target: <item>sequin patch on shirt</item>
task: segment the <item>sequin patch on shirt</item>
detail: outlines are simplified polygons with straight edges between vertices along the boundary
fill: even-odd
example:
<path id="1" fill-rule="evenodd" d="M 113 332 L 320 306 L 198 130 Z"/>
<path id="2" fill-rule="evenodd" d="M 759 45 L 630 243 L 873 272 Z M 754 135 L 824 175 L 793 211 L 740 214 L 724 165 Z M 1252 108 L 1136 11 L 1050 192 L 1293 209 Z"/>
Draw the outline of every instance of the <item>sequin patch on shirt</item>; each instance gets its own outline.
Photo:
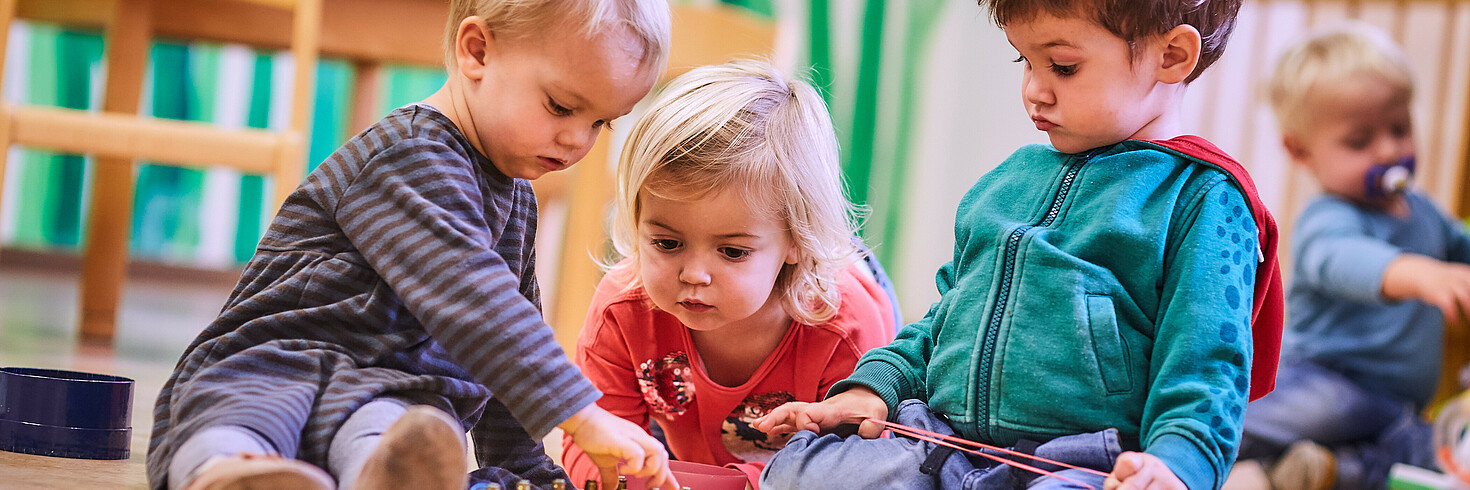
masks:
<path id="1" fill-rule="evenodd" d="M 721 439 L 726 448 L 731 454 L 745 462 L 768 462 L 776 451 L 784 447 L 793 434 L 769 435 L 750 426 L 752 421 L 765 415 L 778 406 L 797 399 L 789 392 L 782 391 L 749 396 L 728 415 L 722 424 L 721 431 Z"/>
<path id="2" fill-rule="evenodd" d="M 641 364 L 637 373 L 638 384 L 644 400 L 657 412 L 669 416 L 682 415 L 691 403 L 694 396 L 694 386 L 692 380 L 692 372 L 687 355 L 680 350 L 667 355 L 661 359 L 649 359 Z"/>

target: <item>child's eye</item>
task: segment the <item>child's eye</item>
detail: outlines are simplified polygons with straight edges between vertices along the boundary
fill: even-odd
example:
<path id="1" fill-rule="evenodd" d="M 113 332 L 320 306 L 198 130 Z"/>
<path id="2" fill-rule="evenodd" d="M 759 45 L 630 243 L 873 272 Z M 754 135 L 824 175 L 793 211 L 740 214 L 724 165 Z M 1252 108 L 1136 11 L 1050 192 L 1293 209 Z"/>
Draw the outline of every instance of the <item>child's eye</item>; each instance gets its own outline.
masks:
<path id="1" fill-rule="evenodd" d="M 719 249 L 720 253 L 726 257 L 727 259 L 738 260 L 744 259 L 750 255 L 751 251 L 733 247 L 723 247 Z"/>
<path id="2" fill-rule="evenodd" d="M 1026 58 L 1022 55 L 1018 55 L 1017 58 L 1012 62 L 1018 63 L 1027 62 Z"/>
<path id="3" fill-rule="evenodd" d="M 613 131 L 613 129 L 611 121 L 602 120 L 594 121 L 593 128 L 595 129 L 604 128 L 608 131 Z"/>
<path id="4" fill-rule="evenodd" d="M 1051 66 L 1051 70 L 1055 73 L 1061 76 L 1070 76 L 1076 73 L 1076 65 L 1062 65 L 1053 63 Z"/>
<path id="5" fill-rule="evenodd" d="M 557 116 L 571 116 L 572 110 L 558 103 L 553 99 L 548 99 L 548 106 L 551 113 Z"/>
<path id="6" fill-rule="evenodd" d="M 680 244 L 677 240 L 667 239 L 654 239 L 649 242 L 656 249 L 662 251 L 672 251 L 679 248 Z"/>

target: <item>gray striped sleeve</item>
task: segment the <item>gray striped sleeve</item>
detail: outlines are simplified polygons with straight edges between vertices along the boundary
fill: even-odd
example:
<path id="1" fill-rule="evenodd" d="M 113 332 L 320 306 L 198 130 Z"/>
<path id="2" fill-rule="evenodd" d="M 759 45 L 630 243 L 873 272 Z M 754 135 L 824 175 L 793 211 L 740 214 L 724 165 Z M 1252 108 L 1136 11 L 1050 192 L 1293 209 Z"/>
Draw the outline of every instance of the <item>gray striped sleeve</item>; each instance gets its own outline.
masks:
<path id="1" fill-rule="evenodd" d="M 488 230 L 504 228 L 509 233 L 531 229 L 524 223 L 515 223 L 513 213 L 504 216 L 490 215 L 500 207 L 484 205 L 496 196 L 483 196 L 474 167 L 459 154 L 441 143 L 411 139 L 378 152 L 337 201 L 336 220 L 351 243 L 390 286 L 434 339 L 444 346 L 454 360 L 494 393 L 534 438 L 544 437 L 552 428 L 601 396 L 564 354 L 534 303 L 521 293 L 522 282 L 493 247 L 496 240 Z"/>

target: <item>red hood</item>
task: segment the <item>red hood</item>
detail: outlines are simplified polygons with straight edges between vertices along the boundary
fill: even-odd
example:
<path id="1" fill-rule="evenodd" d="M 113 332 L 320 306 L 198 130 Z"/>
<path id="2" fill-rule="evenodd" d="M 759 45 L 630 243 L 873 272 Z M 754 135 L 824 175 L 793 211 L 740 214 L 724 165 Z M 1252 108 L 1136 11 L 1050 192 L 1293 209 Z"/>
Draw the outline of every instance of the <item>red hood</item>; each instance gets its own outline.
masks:
<path id="1" fill-rule="evenodd" d="M 1258 264 L 1252 308 L 1252 328 L 1253 350 L 1249 399 L 1253 401 L 1271 392 L 1274 388 L 1284 321 L 1284 297 L 1281 273 L 1276 251 L 1278 242 L 1276 222 L 1260 199 L 1256 188 L 1249 174 L 1238 162 L 1206 140 L 1198 136 L 1187 135 L 1165 140 L 1146 140 L 1149 142 L 1218 168 L 1230 175 L 1245 196 L 1258 227 L 1259 239 L 1263 261 Z"/>

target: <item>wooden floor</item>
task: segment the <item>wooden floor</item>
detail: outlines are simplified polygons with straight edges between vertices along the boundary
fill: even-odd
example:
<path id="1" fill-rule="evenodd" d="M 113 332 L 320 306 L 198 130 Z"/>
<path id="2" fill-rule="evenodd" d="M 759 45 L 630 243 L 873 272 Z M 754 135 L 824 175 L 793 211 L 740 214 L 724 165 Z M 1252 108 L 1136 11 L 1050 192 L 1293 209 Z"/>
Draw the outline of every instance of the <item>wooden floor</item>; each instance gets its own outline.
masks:
<path id="1" fill-rule="evenodd" d="M 171 273 L 169 268 L 138 266 L 126 285 L 114 347 L 80 345 L 76 340 L 78 299 L 76 261 L 71 257 L 8 251 L 0 252 L 0 365 L 74 370 L 123 376 L 134 380 L 131 457 L 127 460 L 109 461 L 37 456 L 0 451 L 0 489 L 147 488 L 144 465 L 154 398 L 186 345 L 202 327 L 212 320 L 229 294 L 237 273 Z"/>

